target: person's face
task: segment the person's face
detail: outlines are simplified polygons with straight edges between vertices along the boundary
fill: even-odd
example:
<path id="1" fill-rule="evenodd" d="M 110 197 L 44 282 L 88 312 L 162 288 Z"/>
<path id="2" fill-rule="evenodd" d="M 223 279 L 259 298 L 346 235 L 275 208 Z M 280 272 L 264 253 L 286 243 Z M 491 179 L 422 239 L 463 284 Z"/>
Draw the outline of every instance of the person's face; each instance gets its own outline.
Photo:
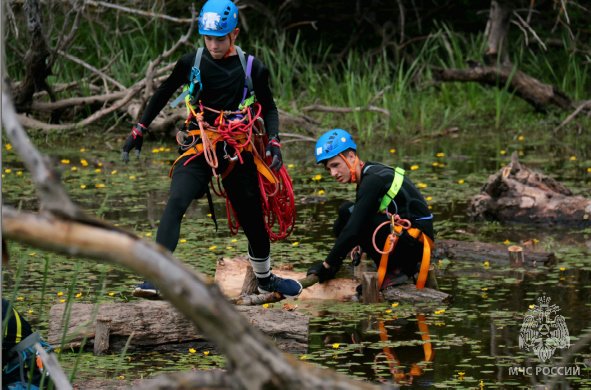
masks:
<path id="1" fill-rule="evenodd" d="M 349 168 L 341 156 L 337 155 L 329 159 L 325 165 L 326 169 L 332 177 L 336 179 L 340 183 L 348 183 L 351 178 L 351 174 Z M 350 151 L 343 154 L 348 160 L 351 165 L 355 162 L 355 154 Z"/>
<path id="2" fill-rule="evenodd" d="M 235 40 L 238 34 L 239 29 L 237 28 L 229 34 L 222 37 L 205 35 L 204 38 L 206 48 L 214 59 L 218 60 L 223 58 L 230 48 L 231 45 Z"/>

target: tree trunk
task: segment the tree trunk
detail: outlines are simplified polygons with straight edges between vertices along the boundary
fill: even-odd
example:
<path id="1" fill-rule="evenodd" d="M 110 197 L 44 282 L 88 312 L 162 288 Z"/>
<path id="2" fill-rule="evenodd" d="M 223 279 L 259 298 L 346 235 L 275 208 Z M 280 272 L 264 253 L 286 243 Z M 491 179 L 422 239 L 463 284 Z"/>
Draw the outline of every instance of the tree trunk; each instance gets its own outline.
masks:
<path id="1" fill-rule="evenodd" d="M 500 0 L 492 0 L 489 13 L 489 17 L 485 31 L 485 35 L 487 39 L 487 48 L 484 57 L 485 63 L 489 65 L 510 65 L 508 53 L 508 36 L 513 8 L 512 2 Z"/>
<path id="2" fill-rule="evenodd" d="M 107 341 L 111 351 L 117 351 L 125 347 L 130 337 L 129 345 L 132 349 L 168 345 L 185 345 L 190 342 L 205 342 L 206 337 L 195 328 L 182 314 L 166 301 L 143 301 L 101 304 L 97 307 L 92 304 L 74 303 L 70 309 L 70 318 L 66 328 L 67 347 L 79 347 L 84 338 L 89 338 L 96 347 L 100 324 L 109 323 L 109 337 Z M 308 316 L 293 311 L 249 306 L 235 308 L 253 325 L 274 340 L 277 346 L 283 351 L 296 354 L 306 352 L 308 337 Z M 48 341 L 55 345 L 60 344 L 64 331 L 62 321 L 66 304 L 57 304 L 50 309 Z"/>
<path id="3" fill-rule="evenodd" d="M 515 152 L 510 164 L 495 174 L 490 176 L 481 193 L 472 198 L 469 208 L 469 213 L 473 218 L 532 223 L 557 224 L 580 226 L 591 226 L 591 201 L 581 196 L 573 196 L 570 190 L 553 179 L 520 164 Z"/>
<path id="4" fill-rule="evenodd" d="M 40 5 L 39 0 L 26 0 L 24 4 L 25 14 L 31 44 L 25 56 L 24 61 L 25 75 L 23 80 L 13 92 L 15 104 L 17 111 L 26 111 L 31 106 L 33 94 L 37 91 L 46 90 L 53 102 L 56 98 L 46 81 L 47 76 L 51 74 L 51 70 L 47 66 L 47 61 L 49 57 L 49 52 L 43 32 Z"/>

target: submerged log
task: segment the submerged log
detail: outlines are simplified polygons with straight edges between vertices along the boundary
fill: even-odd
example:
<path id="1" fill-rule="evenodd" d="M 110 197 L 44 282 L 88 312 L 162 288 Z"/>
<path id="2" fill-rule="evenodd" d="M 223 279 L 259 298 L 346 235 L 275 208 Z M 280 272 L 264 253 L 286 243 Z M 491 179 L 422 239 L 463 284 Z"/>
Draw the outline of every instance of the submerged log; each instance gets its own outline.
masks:
<path id="1" fill-rule="evenodd" d="M 111 350 L 120 349 L 129 341 L 129 346 L 133 348 L 152 347 L 162 345 L 196 342 L 206 342 L 204 336 L 167 301 L 144 301 L 101 304 L 98 309 L 92 304 L 76 303 L 72 305 L 66 332 L 66 347 L 79 347 L 84 337 L 88 337 L 90 346 L 98 342 L 108 345 Z M 309 317 L 293 311 L 260 307 L 239 307 L 235 308 L 244 315 L 250 323 L 275 340 L 279 349 L 292 353 L 304 353 L 307 347 Z M 57 304 L 50 309 L 48 340 L 51 344 L 59 345 L 64 334 L 62 320 L 66 304 Z M 109 323 L 109 340 L 104 340 L 104 335 L 97 334 L 98 323 Z M 98 351 L 105 352 L 104 347 L 97 347 Z"/>
<path id="2" fill-rule="evenodd" d="M 445 259 L 466 261 L 471 262 L 480 262 L 487 261 L 493 264 L 510 264 L 510 258 L 508 249 L 505 245 L 480 242 L 475 242 L 452 240 L 449 239 L 445 240 L 437 240 L 433 255 L 433 259 L 438 260 Z M 551 265 L 555 264 L 556 260 L 554 253 L 550 252 L 537 251 L 524 246 L 522 254 L 524 267 L 534 267 L 538 265 Z"/>
<path id="3" fill-rule="evenodd" d="M 401 301 L 414 303 L 423 302 L 446 302 L 451 299 L 451 295 L 444 292 L 428 288 L 417 289 L 414 284 L 406 284 L 400 286 L 392 287 L 388 287 L 382 290 L 382 295 L 385 300 L 390 301 Z"/>
<path id="4" fill-rule="evenodd" d="M 472 198 L 468 213 L 472 218 L 520 222 L 562 224 L 586 226 L 591 226 L 591 201 L 581 196 L 574 196 L 570 190 L 555 180 L 541 173 L 534 171 L 519 163 L 516 153 L 513 153 L 510 164 L 491 176 L 479 195 Z"/>

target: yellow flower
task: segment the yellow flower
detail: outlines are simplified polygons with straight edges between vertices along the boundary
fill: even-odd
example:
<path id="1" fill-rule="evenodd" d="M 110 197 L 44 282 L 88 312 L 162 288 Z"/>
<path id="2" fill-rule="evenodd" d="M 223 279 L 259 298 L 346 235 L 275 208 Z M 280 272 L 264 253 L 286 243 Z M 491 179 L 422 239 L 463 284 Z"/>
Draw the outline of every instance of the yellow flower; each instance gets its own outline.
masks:
<path id="1" fill-rule="evenodd" d="M 192 348 L 189 348 L 189 353 L 193 354 L 196 353 L 196 349 Z"/>
<path id="2" fill-rule="evenodd" d="M 227 251 L 228 250 L 232 250 L 234 248 L 231 246 L 226 246 Z"/>
<path id="3" fill-rule="evenodd" d="M 490 264 L 488 260 L 485 260 L 483 263 L 484 268 L 489 268 L 490 266 Z"/>
<path id="4" fill-rule="evenodd" d="M 261 306 L 265 309 L 268 309 L 269 308 L 269 304 L 267 303 L 266 303 Z"/>
<path id="5" fill-rule="evenodd" d="M 322 175 L 318 174 L 316 175 L 311 179 L 314 181 L 320 181 L 322 179 Z"/>
<path id="6" fill-rule="evenodd" d="M 118 173 L 118 171 L 117 170 L 113 170 L 112 172 L 111 170 L 111 175 L 114 175 Z"/>
<path id="7" fill-rule="evenodd" d="M 8 151 L 12 150 L 12 145 L 10 143 L 6 143 L 8 144 L 5 144 L 5 149 Z"/>
<path id="8" fill-rule="evenodd" d="M 64 295 L 65 294 L 61 291 L 60 290 L 57 294 L 58 297 L 60 297 Z"/>
<path id="9" fill-rule="evenodd" d="M 86 150 L 84 147 L 80 148 L 79 152 L 80 151 L 81 152 L 85 152 Z"/>
<path id="10" fill-rule="evenodd" d="M 63 164 L 70 164 L 70 160 L 68 159 L 62 159 L 61 162 Z"/>
<path id="11" fill-rule="evenodd" d="M 392 313 L 392 310 L 391 309 L 387 309 L 386 308 L 385 313 L 388 314 Z"/>
<path id="12" fill-rule="evenodd" d="M 31 309 L 30 308 L 27 312 L 27 314 L 29 314 L 30 315 L 34 313 L 35 312 Z"/>
<path id="13" fill-rule="evenodd" d="M 464 378 L 465 372 L 460 371 L 459 373 L 458 371 L 458 378 L 459 380 L 463 380 Z"/>
<path id="14" fill-rule="evenodd" d="M 146 233 L 145 234 L 146 237 L 151 237 L 152 235 L 152 233 L 150 232 L 148 232 Z"/>
<path id="15" fill-rule="evenodd" d="M 59 301 L 60 303 L 64 303 L 67 301 L 64 299 L 60 299 Z"/>
<path id="16" fill-rule="evenodd" d="M 17 176 L 22 176 L 23 172 L 22 171 L 18 171 L 16 172 Z"/>
<path id="17" fill-rule="evenodd" d="M 500 150 L 499 154 L 500 153 L 502 155 L 506 155 L 507 153 L 507 151 L 505 150 Z"/>
<path id="18" fill-rule="evenodd" d="M 117 293 L 110 291 L 112 292 L 108 292 L 108 295 L 111 296 L 113 296 Z"/>
<path id="19" fill-rule="evenodd" d="M 203 355 L 206 356 L 208 356 L 210 353 L 210 351 L 206 350 L 207 351 L 203 351 Z"/>
<path id="20" fill-rule="evenodd" d="M 439 165 L 439 163 L 437 162 L 433 162 L 432 165 L 434 167 L 438 167 Z"/>
<path id="21" fill-rule="evenodd" d="M 339 343 L 333 343 L 332 346 L 333 349 L 338 349 L 340 345 Z"/>
<path id="22" fill-rule="evenodd" d="M 572 161 L 576 161 L 577 159 L 578 158 L 574 155 L 570 156 L 569 160 Z"/>
<path id="23" fill-rule="evenodd" d="M 441 152 L 438 152 L 436 155 L 436 157 L 441 158 L 445 157 L 445 153 Z"/>
<path id="24" fill-rule="evenodd" d="M 100 167 L 101 167 L 104 165 L 100 162 L 99 162 L 96 164 Z"/>
<path id="25" fill-rule="evenodd" d="M 211 218 L 212 216 L 211 212 L 210 214 L 209 212 L 207 215 L 208 218 Z"/>
<path id="26" fill-rule="evenodd" d="M 510 242 L 507 238 L 503 243 L 503 244 L 508 245 L 510 245 L 511 241 Z"/>
<path id="27" fill-rule="evenodd" d="M 22 296 L 20 296 L 15 299 L 18 301 L 23 301 L 26 299 Z"/>
<path id="28" fill-rule="evenodd" d="M 296 247 L 294 246 L 299 246 L 299 242 L 297 241 L 296 241 L 292 243 L 292 246 Z"/>
<path id="29" fill-rule="evenodd" d="M 565 267 L 561 267 L 558 269 L 562 272 L 563 272 L 567 269 Z"/>
<path id="30" fill-rule="evenodd" d="M 288 164 L 288 168 L 291 169 L 295 167 L 295 165 L 293 164 Z"/>
<path id="31" fill-rule="evenodd" d="M 238 240 L 235 238 L 231 240 L 232 243 L 236 243 Z"/>
<path id="32" fill-rule="evenodd" d="M 77 298 L 81 298 L 83 294 L 80 292 L 76 294 L 75 297 Z"/>
<path id="33" fill-rule="evenodd" d="M 13 171 L 9 168 L 7 168 L 3 171 L 7 174 L 9 174 Z"/>
<path id="34" fill-rule="evenodd" d="M 96 186 L 94 187 L 99 188 L 104 188 L 107 186 L 103 183 L 98 183 L 94 185 Z"/>
<path id="35" fill-rule="evenodd" d="M 410 168 L 410 170 L 417 170 L 421 167 L 419 165 L 415 164 L 416 165 L 412 165 Z"/>
<path id="36" fill-rule="evenodd" d="M 134 175 L 130 175 L 129 178 L 129 180 L 136 180 L 136 176 Z"/>
<path id="37" fill-rule="evenodd" d="M 325 195 L 325 191 L 323 190 L 319 190 L 318 193 L 319 196 L 321 196 Z"/>
<path id="38" fill-rule="evenodd" d="M 399 306 L 399 303 L 397 302 L 395 302 L 391 304 L 391 308 L 392 306 L 394 308 Z"/>
<path id="39" fill-rule="evenodd" d="M 481 288 L 482 291 L 486 291 L 489 289 L 486 287 Z"/>
<path id="40" fill-rule="evenodd" d="M 587 173 L 591 173 L 591 167 L 588 167 L 587 169 Z"/>
<path id="41" fill-rule="evenodd" d="M 396 153 L 396 149 L 395 148 L 391 148 L 389 151 L 390 154 L 392 154 Z"/>
<path id="42" fill-rule="evenodd" d="M 524 141 L 525 137 L 523 135 L 520 135 L 520 137 L 519 135 L 517 139 L 519 139 L 517 140 L 521 142 Z"/>
<path id="43" fill-rule="evenodd" d="M 179 242 L 181 243 L 185 243 L 188 241 L 185 239 L 180 239 Z"/>
<path id="44" fill-rule="evenodd" d="M 437 310 L 433 313 L 436 315 L 439 315 L 445 313 L 446 310 L 444 309 L 439 309 L 441 310 Z"/>
<path id="45" fill-rule="evenodd" d="M 427 201 L 431 201 L 432 200 L 432 196 L 428 196 L 424 199 Z"/>
<path id="46" fill-rule="evenodd" d="M 120 380 L 124 380 L 125 378 L 125 376 L 124 375 L 121 375 L 117 376 L 117 379 Z"/>
<path id="47" fill-rule="evenodd" d="M 428 187 L 428 185 L 424 183 L 420 182 L 417 185 L 418 188 L 423 189 Z"/>
<path id="48" fill-rule="evenodd" d="M 87 167 L 89 165 L 86 159 L 81 159 L 80 162 L 82 166 Z"/>
<path id="49" fill-rule="evenodd" d="M 306 360 L 307 359 L 307 355 L 303 354 L 305 355 L 301 355 L 299 359 L 302 360 Z"/>
<path id="50" fill-rule="evenodd" d="M 535 308 L 535 304 L 530 304 L 529 307 L 530 310 L 533 310 Z"/>
<path id="51" fill-rule="evenodd" d="M 75 166 L 72 166 L 71 169 L 71 171 L 75 171 L 74 172 L 78 170 L 79 169 Z"/>
<path id="52" fill-rule="evenodd" d="M 80 187 L 81 189 L 85 189 L 87 186 L 85 184 L 81 184 Z"/>
<path id="53" fill-rule="evenodd" d="M 460 184 L 460 185 L 465 183 L 465 180 L 464 179 L 460 179 L 456 182 L 459 184 Z"/>
<path id="54" fill-rule="evenodd" d="M 213 245 L 208 248 L 210 249 L 208 250 L 213 251 L 217 249 L 217 245 Z"/>

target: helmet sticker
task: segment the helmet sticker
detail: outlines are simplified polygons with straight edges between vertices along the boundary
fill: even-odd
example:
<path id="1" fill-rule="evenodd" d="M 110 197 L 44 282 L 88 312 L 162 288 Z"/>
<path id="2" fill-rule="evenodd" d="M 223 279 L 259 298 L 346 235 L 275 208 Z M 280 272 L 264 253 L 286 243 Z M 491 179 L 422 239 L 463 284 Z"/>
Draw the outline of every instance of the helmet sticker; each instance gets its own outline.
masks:
<path id="1" fill-rule="evenodd" d="M 322 147 L 317 147 L 316 152 L 317 155 L 321 155 L 322 153 Z"/>
<path id="2" fill-rule="evenodd" d="M 205 12 L 202 17 L 202 24 L 204 29 L 209 30 L 217 30 L 218 28 L 218 24 L 220 20 L 220 15 L 216 13 L 212 12 Z"/>

